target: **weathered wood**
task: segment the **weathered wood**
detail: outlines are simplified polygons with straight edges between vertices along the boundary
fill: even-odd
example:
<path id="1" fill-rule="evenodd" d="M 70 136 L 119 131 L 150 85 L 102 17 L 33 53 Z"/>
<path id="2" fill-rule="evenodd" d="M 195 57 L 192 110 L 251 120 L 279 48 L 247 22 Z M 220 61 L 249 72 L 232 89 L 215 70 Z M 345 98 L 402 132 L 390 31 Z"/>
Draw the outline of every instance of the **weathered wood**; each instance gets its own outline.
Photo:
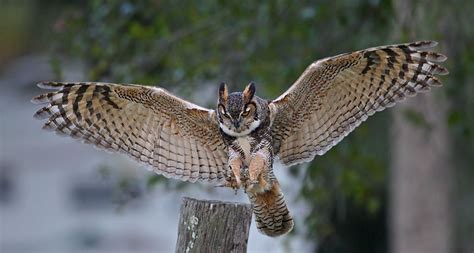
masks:
<path id="1" fill-rule="evenodd" d="M 252 217 L 252 212 L 251 205 L 247 204 L 227 202 L 203 200 L 198 200 L 185 197 L 181 206 L 177 245 L 176 246 L 176 252 L 180 253 L 203 252 L 246 252 L 250 226 Z"/>

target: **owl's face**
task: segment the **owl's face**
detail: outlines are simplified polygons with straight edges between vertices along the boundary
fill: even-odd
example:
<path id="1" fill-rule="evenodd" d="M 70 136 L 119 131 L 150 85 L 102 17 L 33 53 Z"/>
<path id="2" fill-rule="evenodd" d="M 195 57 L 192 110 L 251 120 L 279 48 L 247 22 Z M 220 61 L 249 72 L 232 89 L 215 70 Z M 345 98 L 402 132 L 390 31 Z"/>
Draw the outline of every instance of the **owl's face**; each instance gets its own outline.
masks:
<path id="1" fill-rule="evenodd" d="M 260 125 L 259 112 L 260 109 L 254 98 L 255 91 L 255 87 L 254 83 L 250 83 L 243 92 L 234 92 L 229 94 L 226 86 L 223 82 L 219 89 L 219 96 L 217 112 L 220 127 L 226 134 L 237 137 L 245 136 L 249 134 Z"/>

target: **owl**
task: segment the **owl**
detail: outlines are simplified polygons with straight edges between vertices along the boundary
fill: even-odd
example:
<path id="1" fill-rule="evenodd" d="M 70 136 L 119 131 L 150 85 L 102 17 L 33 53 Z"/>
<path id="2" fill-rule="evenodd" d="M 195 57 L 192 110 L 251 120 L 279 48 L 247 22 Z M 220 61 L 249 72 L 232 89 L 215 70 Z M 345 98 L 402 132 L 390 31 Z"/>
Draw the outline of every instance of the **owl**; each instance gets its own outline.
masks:
<path id="1" fill-rule="evenodd" d="M 289 89 L 276 99 L 268 100 L 256 96 L 256 85 L 251 83 L 241 92 L 230 92 L 224 82 L 219 86 L 216 110 L 207 109 L 182 99 L 161 88 L 133 85 L 123 85 L 108 83 L 80 83 L 42 82 L 37 86 L 55 91 L 37 96 L 31 101 L 47 104 L 35 113 L 35 117 L 47 120 L 43 127 L 62 135 L 67 135 L 107 150 L 124 153 L 144 165 L 165 176 L 191 182 L 210 182 L 237 190 L 243 188 L 252 204 L 257 227 L 264 235 L 279 236 L 290 232 L 294 225 L 278 181 L 273 171 L 273 164 L 276 159 L 286 166 L 310 161 L 317 155 L 323 155 L 370 116 L 409 97 L 441 85 L 436 75 L 446 75 L 448 70 L 436 63 L 446 61 L 445 55 L 426 50 L 437 45 L 432 41 L 421 41 L 413 43 L 376 47 L 323 59 L 310 64 Z"/>

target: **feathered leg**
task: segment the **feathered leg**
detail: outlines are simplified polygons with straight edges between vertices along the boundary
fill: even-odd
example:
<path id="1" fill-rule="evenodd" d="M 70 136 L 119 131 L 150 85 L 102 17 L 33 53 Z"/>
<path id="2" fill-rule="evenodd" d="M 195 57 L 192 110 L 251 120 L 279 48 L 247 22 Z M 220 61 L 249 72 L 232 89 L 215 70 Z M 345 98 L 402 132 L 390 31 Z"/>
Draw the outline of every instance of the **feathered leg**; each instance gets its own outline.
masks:
<path id="1" fill-rule="evenodd" d="M 273 173 L 272 164 L 273 162 L 271 150 L 267 148 L 262 148 L 256 152 L 250 163 L 248 171 L 249 173 L 249 179 L 246 186 L 246 191 L 251 203 L 252 203 L 257 227 L 263 234 L 274 237 L 285 234 L 292 230 L 294 224 L 284 199 L 284 196 L 280 189 L 279 183 Z"/>
<path id="2" fill-rule="evenodd" d="M 274 237 L 285 234 L 291 231 L 294 224 L 284 199 L 284 196 L 280 189 L 278 181 L 274 179 L 269 183 L 270 189 L 263 192 L 247 191 L 249 199 L 253 206 L 253 211 L 255 215 L 256 226 L 263 234 Z"/>

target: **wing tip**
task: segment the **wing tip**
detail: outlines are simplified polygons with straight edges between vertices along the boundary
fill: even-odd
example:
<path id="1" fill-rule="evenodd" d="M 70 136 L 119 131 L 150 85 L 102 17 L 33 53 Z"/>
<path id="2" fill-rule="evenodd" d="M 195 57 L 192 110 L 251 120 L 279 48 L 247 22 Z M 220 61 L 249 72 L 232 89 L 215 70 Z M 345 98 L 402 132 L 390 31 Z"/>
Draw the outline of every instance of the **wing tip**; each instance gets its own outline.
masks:
<path id="1" fill-rule="evenodd" d="M 48 112 L 50 111 L 45 107 L 43 108 L 42 108 L 35 112 L 35 115 L 34 113 L 33 118 L 41 120 L 44 119 L 48 118 L 50 114 Z"/>
<path id="2" fill-rule="evenodd" d="M 442 83 L 437 77 L 433 76 L 427 80 L 428 85 L 434 87 L 441 87 L 442 85 Z"/>
<path id="3" fill-rule="evenodd" d="M 408 44 L 409 47 L 416 49 L 425 49 L 434 47 L 438 45 L 438 42 L 433 40 L 421 40 L 423 41 L 419 41 L 413 42 Z"/>
<path id="4" fill-rule="evenodd" d="M 36 104 L 40 104 L 44 103 L 40 101 L 42 100 L 39 99 L 39 96 L 36 96 L 31 99 L 30 100 L 31 103 Z"/>
<path id="5" fill-rule="evenodd" d="M 49 93 L 44 93 L 46 94 L 41 94 L 34 97 L 30 100 L 31 103 L 36 104 L 42 104 L 50 102 L 50 100 L 48 96 Z"/>
<path id="6" fill-rule="evenodd" d="M 434 54 L 436 55 L 436 61 L 441 62 L 443 62 L 447 60 L 448 58 L 446 55 L 439 53 Z"/>
<path id="7" fill-rule="evenodd" d="M 43 81 L 36 84 L 39 88 L 46 89 L 59 89 L 64 86 L 64 83 L 49 81 Z"/>
<path id="8" fill-rule="evenodd" d="M 56 130 L 56 126 L 53 125 L 52 121 L 49 121 L 45 123 L 42 127 L 42 129 L 47 131 L 52 132 Z"/>
<path id="9" fill-rule="evenodd" d="M 449 74 L 449 70 L 446 68 L 442 66 L 439 66 L 438 68 L 438 72 L 435 74 L 442 75 L 447 75 Z"/>

